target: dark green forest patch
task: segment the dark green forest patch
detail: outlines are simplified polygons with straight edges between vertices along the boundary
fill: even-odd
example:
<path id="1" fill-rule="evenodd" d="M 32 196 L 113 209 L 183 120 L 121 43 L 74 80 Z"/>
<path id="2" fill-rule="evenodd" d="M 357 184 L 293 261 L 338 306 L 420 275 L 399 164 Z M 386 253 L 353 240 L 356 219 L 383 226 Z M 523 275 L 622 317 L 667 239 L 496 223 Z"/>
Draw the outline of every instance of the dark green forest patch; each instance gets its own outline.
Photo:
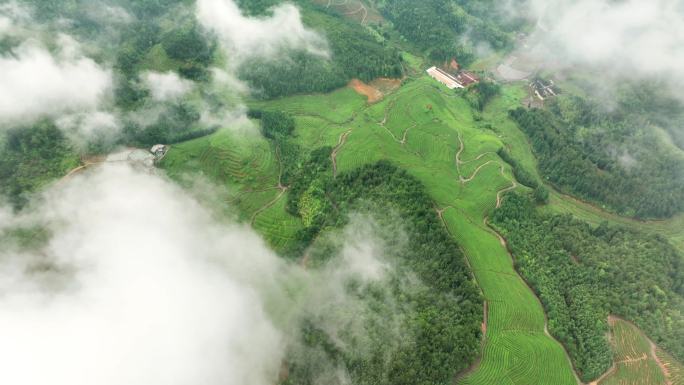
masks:
<path id="1" fill-rule="evenodd" d="M 601 205 L 622 215 L 640 218 L 667 218 L 684 211 L 684 159 L 678 150 L 669 148 L 659 140 L 654 129 L 649 127 L 651 120 L 647 115 L 635 113 L 625 106 L 608 113 L 594 103 L 575 97 L 566 97 L 554 101 L 545 109 L 528 110 L 521 108 L 511 111 L 511 116 L 527 135 L 537 158 L 542 176 L 560 189 Z"/>

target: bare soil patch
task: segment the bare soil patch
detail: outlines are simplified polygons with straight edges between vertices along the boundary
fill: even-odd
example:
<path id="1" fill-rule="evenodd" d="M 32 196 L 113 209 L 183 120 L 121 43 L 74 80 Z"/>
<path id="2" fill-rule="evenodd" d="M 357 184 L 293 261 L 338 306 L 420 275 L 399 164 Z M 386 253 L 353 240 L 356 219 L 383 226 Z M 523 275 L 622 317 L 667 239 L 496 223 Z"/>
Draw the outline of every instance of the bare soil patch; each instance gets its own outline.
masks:
<path id="1" fill-rule="evenodd" d="M 384 95 L 381 91 L 376 88 L 357 79 L 350 80 L 349 86 L 356 92 L 361 95 L 366 97 L 369 104 L 373 104 L 378 102 L 382 100 Z"/>

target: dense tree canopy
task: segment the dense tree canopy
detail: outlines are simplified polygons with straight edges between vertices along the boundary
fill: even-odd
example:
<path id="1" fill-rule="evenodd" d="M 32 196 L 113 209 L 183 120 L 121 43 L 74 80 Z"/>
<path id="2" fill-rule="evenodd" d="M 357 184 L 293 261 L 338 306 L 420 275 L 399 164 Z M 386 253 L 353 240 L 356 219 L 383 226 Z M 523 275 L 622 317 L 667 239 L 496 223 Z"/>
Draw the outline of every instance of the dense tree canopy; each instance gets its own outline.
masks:
<path id="1" fill-rule="evenodd" d="M 253 58 L 242 64 L 238 75 L 250 84 L 255 91 L 256 96 L 263 98 L 271 98 L 298 93 L 325 92 L 344 86 L 353 78 L 369 81 L 379 77 L 388 77 L 395 78 L 403 75 L 402 58 L 398 50 L 377 39 L 367 30 L 346 19 L 334 16 L 323 8 L 303 4 L 304 22 L 327 39 L 329 47 L 330 58 L 323 57 L 296 50 L 285 52 L 276 61 L 271 58 Z"/>
<path id="2" fill-rule="evenodd" d="M 506 26 L 509 31 L 502 30 L 500 20 L 509 18 L 497 18 L 497 4 L 489 4 L 487 11 L 482 11 L 481 1 L 465 0 L 426 0 L 422 1 L 400 0 L 384 0 L 378 2 L 383 14 L 392 22 L 399 33 L 426 53 L 434 60 L 448 60 L 452 58 L 458 58 L 459 64 L 466 65 L 474 59 L 473 47 L 479 43 L 486 43 L 496 49 L 504 49 L 510 47 L 513 41 L 510 35 L 511 31 L 521 26 L 517 24 L 510 24 Z"/>
<path id="3" fill-rule="evenodd" d="M 69 169 L 78 166 L 78 157 L 62 133 L 55 125 L 48 121 L 41 121 L 33 125 L 12 129 L 0 138 L 0 195 L 6 196 L 15 208 L 19 208 L 26 204 L 29 194 L 54 179 L 64 175 Z"/>
<path id="4" fill-rule="evenodd" d="M 403 334 L 390 345 L 387 340 L 388 324 L 383 323 L 367 326 L 374 342 L 370 354 L 364 354 L 362 349 L 347 349 L 345 343 L 355 343 L 347 339 L 343 345 L 338 344 L 316 326 L 315 321 L 304 326 L 304 333 L 310 347 L 347 370 L 355 384 L 439 384 L 451 382 L 456 373 L 466 368 L 478 354 L 482 305 L 480 296 L 459 248 L 438 218 L 433 208 L 433 203 L 422 184 L 406 172 L 384 161 L 357 169 L 334 178 L 330 177 L 330 148 L 323 148 L 312 153 L 293 185 L 292 206 L 308 226 L 301 231 L 300 238 L 306 246 L 321 233 L 348 223 L 350 212 L 369 212 L 392 229 L 400 222 L 403 231 L 394 231 L 386 235 L 390 244 L 402 246 L 393 248 L 392 262 L 397 264 L 390 287 L 357 294 L 382 315 L 397 317 L 396 309 L 402 309 L 399 324 Z M 289 383 L 307 383 L 317 370 L 294 360 L 291 367 Z M 408 283 L 412 274 L 421 282 L 417 287 Z"/>
<path id="5" fill-rule="evenodd" d="M 658 140 L 655 128 L 649 127 L 643 116 L 630 114 L 628 110 L 620 109 L 610 113 L 603 110 L 598 106 L 580 98 L 567 97 L 554 101 L 546 110 L 538 109 L 527 110 L 520 107 L 510 113 L 529 137 L 543 176 L 560 189 L 573 193 L 582 198 L 604 205 L 620 214 L 645 218 L 658 218 L 669 217 L 684 210 L 684 157 Z"/>

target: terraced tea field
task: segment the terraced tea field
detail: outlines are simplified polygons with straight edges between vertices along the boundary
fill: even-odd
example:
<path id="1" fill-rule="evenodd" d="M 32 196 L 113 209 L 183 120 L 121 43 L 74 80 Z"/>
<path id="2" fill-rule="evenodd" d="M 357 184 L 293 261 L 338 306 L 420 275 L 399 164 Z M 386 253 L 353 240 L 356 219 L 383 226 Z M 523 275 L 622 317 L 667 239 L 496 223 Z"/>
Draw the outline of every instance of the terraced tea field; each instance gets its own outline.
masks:
<path id="1" fill-rule="evenodd" d="M 182 182 L 186 174 L 203 175 L 223 189 L 221 194 L 226 203 L 225 207 L 237 207 L 236 214 L 246 222 L 250 223 L 278 251 L 286 247 L 301 226 L 300 220 L 284 211 L 286 189 L 280 186 L 279 179 L 281 164 L 270 145 L 258 132 L 256 127 L 253 132 L 235 132 L 225 129 L 208 136 L 200 138 L 173 146 L 160 164 L 171 177 Z"/>
<path id="2" fill-rule="evenodd" d="M 604 377 L 593 384 L 606 385 L 654 385 L 658 384 L 669 385 L 673 384 L 670 378 L 664 371 L 657 357 L 655 345 L 633 324 L 615 317 L 610 317 L 609 321 L 612 331 L 611 339 L 614 350 L 614 365 Z"/>

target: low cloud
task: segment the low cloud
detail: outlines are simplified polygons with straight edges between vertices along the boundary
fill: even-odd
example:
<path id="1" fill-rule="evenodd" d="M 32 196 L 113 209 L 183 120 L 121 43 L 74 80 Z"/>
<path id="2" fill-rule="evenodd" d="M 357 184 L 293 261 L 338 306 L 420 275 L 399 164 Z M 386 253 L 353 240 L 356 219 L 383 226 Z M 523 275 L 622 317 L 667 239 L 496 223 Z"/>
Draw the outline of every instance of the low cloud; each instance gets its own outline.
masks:
<path id="1" fill-rule="evenodd" d="M 97 64 L 95 61 L 80 54 L 78 44 L 63 34 L 58 41 L 59 47 L 57 53 L 52 53 L 40 42 L 33 40 L 27 40 L 10 52 L 0 56 L 0 122 L 26 122 L 48 116 L 54 117 L 66 113 L 97 109 L 111 88 L 112 84 L 111 72 Z"/>
<path id="2" fill-rule="evenodd" d="M 602 73 L 601 77 L 636 79 L 657 79 L 668 78 L 672 90 L 684 98 L 681 88 L 684 84 L 684 8 L 680 0 L 654 0 L 650 1 L 632 0 L 617 1 L 605 0 L 528 0 L 529 13 L 537 19 L 537 28 L 529 42 L 548 64 L 563 68 L 572 68 L 578 65 L 593 67 Z"/>
<path id="3" fill-rule="evenodd" d="M 239 60 L 246 57 L 273 57 L 288 49 L 296 49 L 303 50 L 316 55 L 327 56 L 326 41 L 315 32 L 304 26 L 299 10 L 294 5 L 286 3 L 272 8 L 272 16 L 252 17 L 245 16 L 233 0 L 197 0 L 197 18 L 204 27 L 217 35 L 231 60 Z"/>
<path id="4" fill-rule="evenodd" d="M 251 230 L 240 226 L 220 225 L 197 203 L 164 179 L 135 171 L 127 166 L 107 166 L 87 177 L 78 177 L 62 187 L 49 193 L 42 205 L 33 212 L 35 223 L 46 226 L 53 234 L 46 246 L 36 253 L 2 250 L 0 307 L 0 359 L 4 363 L 0 383 L 33 385 L 44 384 L 208 384 L 264 385 L 274 383 L 283 350 L 283 337 L 266 313 L 262 299 L 270 293 L 274 295 L 282 263 Z"/>
<path id="5" fill-rule="evenodd" d="M 187 93 L 193 88 L 193 82 L 179 77 L 176 73 L 171 71 L 163 73 L 151 71 L 141 74 L 141 76 L 151 93 L 152 98 L 156 101 L 164 102 L 165 101 L 175 101 L 179 99 Z"/>
<path id="6" fill-rule="evenodd" d="M 349 309 L 369 310 L 347 292 L 349 279 L 363 284 L 384 281 L 389 265 L 384 261 L 382 244 L 355 230 L 348 230 L 341 239 L 348 240 L 336 261 L 319 270 L 307 271 L 276 256 L 249 227 L 220 221 L 183 190 L 164 177 L 123 164 L 106 165 L 74 177 L 48 190 L 30 209 L 16 215 L 0 208 L 0 276 L 0 357 L 4 369 L 0 373 L 0 383 L 19 385 L 98 385 L 200 384 L 270 385 L 275 383 L 288 345 L 297 345 L 297 324 L 304 316 L 322 320 L 322 327 L 334 338 L 341 325 L 354 325 L 360 339 L 364 334 L 363 319 Z M 31 241 L 36 250 L 9 245 L 3 236 L 13 226 L 40 227 L 50 235 L 43 245 Z M 355 219 L 349 229 L 370 229 Z"/>

